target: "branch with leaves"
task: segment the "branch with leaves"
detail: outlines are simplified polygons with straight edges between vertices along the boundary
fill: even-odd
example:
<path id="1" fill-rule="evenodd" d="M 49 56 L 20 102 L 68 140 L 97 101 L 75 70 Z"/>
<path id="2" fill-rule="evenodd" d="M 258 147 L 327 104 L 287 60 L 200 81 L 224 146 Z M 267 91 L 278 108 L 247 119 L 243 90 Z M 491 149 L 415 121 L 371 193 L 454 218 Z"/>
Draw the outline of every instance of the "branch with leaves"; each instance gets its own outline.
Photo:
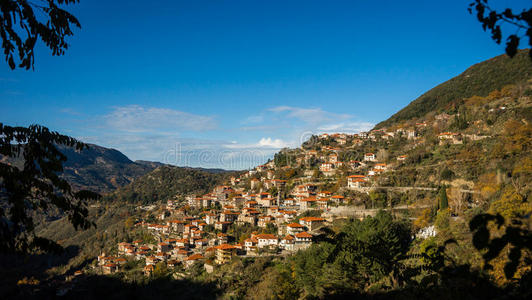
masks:
<path id="1" fill-rule="evenodd" d="M 86 190 L 74 191 L 66 180 L 60 177 L 63 170 L 63 163 L 67 160 L 66 156 L 57 149 L 55 145 L 64 145 L 80 151 L 89 146 L 72 138 L 49 130 L 45 127 L 34 125 L 27 127 L 11 127 L 0 123 L 0 157 L 7 158 L 0 160 L 0 252 L 21 251 L 25 252 L 37 248 L 48 250 L 58 250 L 58 245 L 49 240 L 35 236 L 34 231 L 35 227 L 33 216 L 37 213 L 45 214 L 50 209 L 57 209 L 64 214 L 76 229 L 86 229 L 96 225 L 88 220 L 87 200 L 100 198 L 98 194 Z M 10 163 L 9 159 L 16 159 L 23 160 L 23 167 L 18 167 Z"/>
<path id="2" fill-rule="evenodd" d="M 532 233 L 523 224 L 520 219 L 512 219 L 510 224 L 506 224 L 504 219 L 501 215 L 483 214 L 479 214 L 472 219 L 470 223 L 470 229 L 473 233 L 473 244 L 479 251 L 483 251 L 483 257 L 485 264 L 485 269 L 491 269 L 490 261 L 498 257 L 505 248 L 509 247 L 507 255 L 508 260 L 504 268 L 505 276 L 509 279 L 513 277 L 517 270 L 524 250 L 532 251 Z M 499 229 L 505 226 L 504 234 L 497 237 L 492 237 L 490 233 L 489 223 L 493 223 Z M 531 262 L 528 257 L 524 257 L 529 265 Z M 530 219 L 530 215 L 524 217 Z"/>
<path id="3" fill-rule="evenodd" d="M 39 37 L 52 52 L 52 55 L 57 56 L 63 55 L 69 46 L 66 41 L 66 37 L 74 35 L 71 28 L 73 26 L 81 28 L 81 25 L 77 18 L 58 6 L 79 3 L 79 0 L 36 0 L 32 1 L 22 0 L 2 0 L 0 3 L 0 35 L 6 61 L 11 69 L 15 69 L 17 65 L 15 56 L 18 56 L 18 67 L 28 70 L 34 67 L 34 48 Z"/>
<path id="4" fill-rule="evenodd" d="M 532 8 L 527 10 L 525 9 L 520 13 L 515 13 L 512 9 L 508 8 L 501 12 L 492 9 L 488 4 L 488 0 L 476 0 L 470 4 L 468 10 L 473 15 L 473 9 L 475 10 L 478 21 L 482 24 L 484 31 L 488 30 L 491 32 L 492 38 L 497 44 L 501 44 L 503 36 L 501 25 L 505 23 L 510 26 L 515 28 L 516 32 L 507 36 L 506 41 L 506 54 L 513 58 L 516 54 L 521 40 L 526 36 L 529 40 L 529 45 L 532 46 Z M 529 52 L 530 57 L 532 60 L 532 48 Z"/>

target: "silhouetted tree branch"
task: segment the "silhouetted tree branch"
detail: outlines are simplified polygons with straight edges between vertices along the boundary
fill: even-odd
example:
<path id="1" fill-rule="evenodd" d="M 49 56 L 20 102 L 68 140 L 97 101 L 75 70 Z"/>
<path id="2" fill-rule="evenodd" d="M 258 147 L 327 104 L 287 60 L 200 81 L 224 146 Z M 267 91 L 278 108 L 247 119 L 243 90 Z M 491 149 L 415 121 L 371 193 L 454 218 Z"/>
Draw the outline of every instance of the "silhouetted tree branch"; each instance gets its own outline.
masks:
<path id="1" fill-rule="evenodd" d="M 501 215 L 481 214 L 474 217 L 470 223 L 470 229 L 473 233 L 473 245 L 480 251 L 484 251 L 483 256 L 486 270 L 491 268 L 490 261 L 498 257 L 502 250 L 509 246 L 509 251 L 507 255 L 508 261 L 504 268 L 505 276 L 509 279 L 513 277 L 517 269 L 521 259 L 523 250 L 532 250 L 532 233 L 523 224 L 521 220 L 517 219 L 512 219 L 510 224 L 505 225 L 505 220 Z M 499 228 L 505 227 L 505 231 L 501 236 L 492 238 L 488 226 L 491 221 Z M 530 219 L 530 215 L 524 217 Z"/>
<path id="2" fill-rule="evenodd" d="M 34 48 L 38 38 L 40 38 L 52 52 L 52 55 L 63 55 L 69 46 L 65 39 L 68 36 L 74 35 L 71 29 L 71 25 L 81 28 L 79 21 L 71 14 L 58 6 L 79 3 L 79 0 L 36 0 L 32 1 L 22 0 L 0 0 L 0 36 L 2 39 L 2 47 L 4 51 L 5 58 L 11 69 L 15 69 L 17 65 L 15 55 L 18 55 L 18 67 L 27 69 L 34 68 Z"/>
<path id="3" fill-rule="evenodd" d="M 35 236 L 33 215 L 46 213 L 49 209 L 57 209 L 67 216 L 69 220 L 75 228 L 85 229 L 96 225 L 88 220 L 88 211 L 85 200 L 99 198 L 98 194 L 86 190 L 78 191 L 73 191 L 67 181 L 60 177 L 66 157 L 56 148 L 57 144 L 72 147 L 80 151 L 88 146 L 73 138 L 49 131 L 45 126 L 33 125 L 27 127 L 11 127 L 0 123 L 0 178 L 0 251 L 8 252 L 13 251 L 28 251 L 32 249 L 39 248 L 46 250 L 57 250 L 61 248 L 52 241 Z M 17 167 L 4 158 L 23 159 L 23 167 Z"/>
<path id="4" fill-rule="evenodd" d="M 492 9 L 488 4 L 488 0 L 476 0 L 470 4 L 468 10 L 472 15 L 474 9 L 476 12 L 477 18 L 482 25 L 483 29 L 491 31 L 492 38 L 497 44 L 501 43 L 503 36 L 501 25 L 505 23 L 516 28 L 516 33 L 508 35 L 506 39 L 506 53 L 512 58 L 517 52 L 518 47 L 522 38 L 527 36 L 529 40 L 529 45 L 532 46 L 532 8 L 525 9 L 520 13 L 515 13 L 512 9 L 508 8 L 501 12 Z M 529 52 L 530 57 L 532 60 L 532 48 Z"/>

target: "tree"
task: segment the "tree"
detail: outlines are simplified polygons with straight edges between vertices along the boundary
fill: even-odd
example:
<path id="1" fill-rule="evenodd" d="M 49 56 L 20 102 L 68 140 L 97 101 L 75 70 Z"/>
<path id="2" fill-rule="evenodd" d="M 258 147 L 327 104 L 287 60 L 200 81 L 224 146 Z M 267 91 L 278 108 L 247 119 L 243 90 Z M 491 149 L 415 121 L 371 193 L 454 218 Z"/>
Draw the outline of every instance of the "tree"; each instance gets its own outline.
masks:
<path id="1" fill-rule="evenodd" d="M 0 157 L 4 158 L 0 162 L 0 251 L 27 251 L 37 248 L 45 250 L 60 250 L 60 246 L 45 238 L 37 237 L 34 233 L 34 215 L 46 213 L 52 209 L 56 209 L 65 214 L 75 229 L 85 229 L 96 225 L 88 220 L 87 200 L 99 198 L 98 194 L 85 190 L 73 191 L 67 181 L 60 177 L 66 157 L 57 149 L 55 145 L 64 145 L 80 151 L 89 146 L 73 138 L 50 131 L 45 127 L 34 125 L 27 127 L 11 127 L 0 123 Z M 23 166 L 19 167 L 12 164 L 8 159 L 22 161 Z"/>
<path id="2" fill-rule="evenodd" d="M 34 48 L 39 37 L 52 52 L 52 55 L 56 56 L 63 55 L 69 46 L 66 40 L 66 36 L 73 36 L 71 26 L 82 28 L 77 18 L 67 11 L 58 6 L 79 3 L 79 0 L 36 0 L 32 1 L 24 0 L 2 0 L 0 3 L 0 36 L 2 39 L 2 47 L 4 51 L 5 58 L 11 69 L 15 69 L 17 65 L 15 56 L 18 52 L 18 67 L 27 69 L 34 68 Z"/>
<path id="3" fill-rule="evenodd" d="M 441 173 L 440 176 L 441 179 L 444 180 L 449 181 L 453 179 L 455 175 L 454 172 L 446 167 Z"/>
<path id="4" fill-rule="evenodd" d="M 411 239 L 411 234 L 409 224 L 399 221 L 395 221 L 390 213 L 380 210 L 375 217 L 370 217 L 366 218 L 362 221 L 354 220 L 346 224 L 342 230 L 344 234 L 338 241 L 337 247 L 341 247 L 337 257 L 337 263 L 341 266 L 345 273 L 351 280 L 366 284 L 378 281 L 386 276 L 396 277 L 401 266 L 400 261 L 405 258 L 406 253 L 410 247 Z"/>
<path id="5" fill-rule="evenodd" d="M 165 262 L 160 262 L 156 264 L 153 272 L 153 276 L 157 278 L 160 278 L 166 276 L 168 272 L 168 270 Z"/>
<path id="6" fill-rule="evenodd" d="M 124 225 L 126 229 L 129 229 L 133 227 L 135 223 L 135 219 L 131 216 L 127 218 L 124 223 L 126 225 Z"/>
<path id="7" fill-rule="evenodd" d="M 439 195 L 439 208 L 440 210 L 444 210 L 448 208 L 448 200 L 447 196 L 446 187 L 444 186 L 440 188 Z"/>
<path id="8" fill-rule="evenodd" d="M 504 269 L 505 276 L 509 279 L 513 278 L 516 273 L 522 265 L 523 256 L 526 258 L 525 265 L 528 269 L 531 260 L 530 255 L 532 248 L 532 234 L 528 227 L 526 218 L 513 218 L 509 220 L 498 214 L 479 214 L 472 219 L 469 224 L 471 232 L 473 233 L 473 244 L 477 250 L 483 251 L 484 269 L 488 270 L 492 268 L 490 262 L 497 258 L 500 254 L 505 254 L 506 258 Z M 490 222 L 500 231 L 504 234 L 493 236 L 490 227 Z"/>
<path id="9" fill-rule="evenodd" d="M 381 208 L 386 206 L 387 196 L 386 192 L 383 190 L 372 190 L 371 192 L 370 190 L 369 196 L 372 202 L 372 208 L 375 208 L 375 204 L 377 204 L 377 206 Z"/>
<path id="10" fill-rule="evenodd" d="M 520 13 L 514 13 L 513 9 L 507 8 L 501 12 L 492 9 L 488 4 L 488 0 L 476 0 L 470 4 L 468 9 L 471 14 L 473 13 L 473 8 L 475 9 L 477 18 L 482 25 L 483 29 L 491 31 L 492 38 L 497 44 L 501 43 L 503 36 L 501 25 L 505 23 L 515 28 L 516 30 L 515 34 L 510 34 L 506 39 L 506 53 L 511 57 L 515 56 L 521 40 L 524 36 L 527 36 L 529 40 L 529 45 L 532 46 L 532 8 L 525 9 Z M 529 52 L 530 57 L 532 60 L 532 48 Z M 519 36 L 524 30 L 524 35 Z"/>

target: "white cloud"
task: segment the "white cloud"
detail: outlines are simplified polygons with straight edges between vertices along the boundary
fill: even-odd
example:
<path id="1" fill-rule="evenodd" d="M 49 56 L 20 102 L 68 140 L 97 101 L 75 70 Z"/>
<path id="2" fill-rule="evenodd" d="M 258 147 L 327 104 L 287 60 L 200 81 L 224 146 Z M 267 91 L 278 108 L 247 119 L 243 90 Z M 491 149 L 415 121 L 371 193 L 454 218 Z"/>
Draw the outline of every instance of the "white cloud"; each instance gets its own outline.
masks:
<path id="1" fill-rule="evenodd" d="M 263 138 L 259 141 L 258 146 L 260 147 L 279 148 L 287 147 L 289 145 L 280 139 L 273 139 L 269 137 L 267 138 Z"/>
<path id="2" fill-rule="evenodd" d="M 320 124 L 326 122 L 332 121 L 345 120 L 351 118 L 352 116 L 348 114 L 339 114 L 325 111 L 320 108 L 306 108 L 286 106 L 277 106 L 279 107 L 270 108 L 269 111 L 277 113 L 286 113 L 288 117 L 295 118 L 309 124 Z"/>
<path id="3" fill-rule="evenodd" d="M 375 124 L 368 122 L 343 122 L 341 123 L 325 124 L 319 127 L 318 128 L 319 131 L 328 132 L 334 132 L 353 133 L 357 133 L 363 131 L 367 131 L 373 128 Z"/>
<path id="4" fill-rule="evenodd" d="M 151 160 L 175 165 L 210 168 L 245 169 L 264 163 L 280 149 L 287 147 L 297 147 L 312 135 L 327 132 L 356 132 L 374 127 L 371 123 L 358 121 L 351 115 L 328 112 L 320 108 L 305 108 L 286 106 L 280 106 L 257 112 L 239 124 L 252 123 L 252 126 L 239 127 L 237 131 L 219 129 L 213 117 L 193 114 L 171 109 L 129 105 L 114 108 L 107 114 L 87 121 L 85 128 L 92 128 L 92 131 L 86 131 L 84 141 L 118 149 L 132 159 Z M 65 109 L 64 113 L 71 112 Z M 236 133 L 233 137 L 230 132 Z"/>
<path id="5" fill-rule="evenodd" d="M 292 146 L 290 144 L 286 142 L 281 139 L 273 139 L 270 137 L 266 138 L 262 137 L 257 143 L 251 144 L 239 144 L 234 142 L 234 141 L 229 144 L 225 145 L 226 148 L 235 149 L 259 149 L 266 148 L 275 149 L 279 149 Z"/>
<path id="6" fill-rule="evenodd" d="M 246 118 L 240 123 L 245 124 L 251 124 L 260 123 L 264 122 L 264 116 L 262 115 L 254 115 Z"/>
<path id="7" fill-rule="evenodd" d="M 114 107 L 113 111 L 104 117 L 107 127 L 116 130 L 127 132 L 148 132 L 153 130 L 164 131 L 190 130 L 191 131 L 203 131 L 216 129 L 217 125 L 215 121 L 212 117 L 193 114 L 185 112 L 165 108 L 145 107 L 137 105 L 124 106 Z"/>

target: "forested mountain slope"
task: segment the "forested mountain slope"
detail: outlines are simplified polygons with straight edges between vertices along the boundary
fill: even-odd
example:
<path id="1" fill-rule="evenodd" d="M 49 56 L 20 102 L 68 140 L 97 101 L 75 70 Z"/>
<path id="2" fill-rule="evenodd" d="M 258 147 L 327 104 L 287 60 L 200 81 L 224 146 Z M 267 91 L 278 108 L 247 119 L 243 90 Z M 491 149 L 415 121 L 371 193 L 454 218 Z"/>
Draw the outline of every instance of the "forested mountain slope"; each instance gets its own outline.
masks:
<path id="1" fill-rule="evenodd" d="M 399 122 L 415 118 L 421 118 L 430 112 L 440 112 L 451 109 L 462 103 L 464 99 L 474 96 L 487 96 L 490 92 L 501 89 L 508 84 L 516 85 L 524 83 L 532 77 L 532 63 L 528 55 L 528 50 L 522 50 L 512 59 L 505 55 L 501 55 L 474 65 L 470 67 L 461 74 L 437 86 L 425 93 L 395 114 L 388 119 L 376 125 L 376 129 L 386 127 Z"/>
<path id="2" fill-rule="evenodd" d="M 218 170 L 201 169 L 171 166 L 166 165 L 160 167 L 145 175 L 136 179 L 133 183 L 119 189 L 108 197 L 114 200 L 143 203 L 146 204 L 175 197 L 181 197 L 191 194 L 196 194 L 200 195 L 209 192 L 215 185 L 220 184 L 229 178 L 228 176 L 234 172 Z"/>

